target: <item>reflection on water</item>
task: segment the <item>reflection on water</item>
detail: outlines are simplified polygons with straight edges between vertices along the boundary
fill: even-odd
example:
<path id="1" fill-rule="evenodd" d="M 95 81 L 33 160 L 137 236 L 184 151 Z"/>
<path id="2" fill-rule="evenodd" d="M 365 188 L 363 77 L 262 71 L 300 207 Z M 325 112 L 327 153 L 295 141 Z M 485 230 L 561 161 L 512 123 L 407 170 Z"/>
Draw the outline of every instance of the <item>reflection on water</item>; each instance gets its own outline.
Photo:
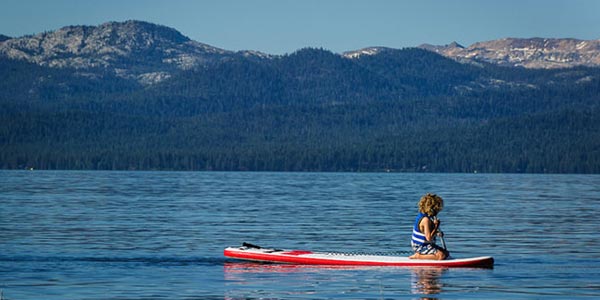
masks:
<path id="1" fill-rule="evenodd" d="M 367 266 L 337 265 L 309 265 L 293 264 L 253 262 L 241 261 L 239 262 L 228 262 L 224 263 L 224 270 L 225 278 L 235 279 L 237 275 L 243 274 L 260 273 L 287 273 L 310 272 L 317 272 L 341 270 L 365 270 L 388 269 L 395 267 Z"/>
<path id="2" fill-rule="evenodd" d="M 321 292 L 332 286 L 332 293 L 340 292 L 335 290 L 335 286 L 346 286 L 354 282 L 358 289 L 361 284 L 354 279 L 363 272 L 370 272 L 370 274 L 379 274 L 379 292 L 383 294 L 387 289 L 393 295 L 397 295 L 400 290 L 390 289 L 390 284 L 385 281 L 393 282 L 394 286 L 401 287 L 398 283 L 405 282 L 410 282 L 410 293 L 417 296 L 421 299 L 437 299 L 428 296 L 441 294 L 443 290 L 443 276 L 448 270 L 447 268 L 425 267 L 389 267 L 357 266 L 276 264 L 253 262 L 226 262 L 224 266 L 224 278 L 227 286 L 225 298 L 230 299 L 242 299 L 250 293 L 247 287 L 264 287 L 264 290 L 269 290 L 269 286 L 276 286 L 280 287 L 287 282 L 295 282 L 295 290 L 286 296 L 299 296 L 308 297 L 315 292 L 315 287 L 319 286 Z M 282 294 L 271 294 L 264 297 L 280 297 Z M 290 291 L 290 288 L 283 289 L 279 288 L 278 291 Z"/>
<path id="3" fill-rule="evenodd" d="M 432 295 L 441 294 L 443 285 L 441 279 L 442 274 L 448 270 L 445 268 L 419 267 L 417 268 L 411 268 L 412 273 L 411 276 L 411 291 L 413 294 L 428 295 Z M 433 298 L 425 297 L 424 299 L 437 299 Z"/>

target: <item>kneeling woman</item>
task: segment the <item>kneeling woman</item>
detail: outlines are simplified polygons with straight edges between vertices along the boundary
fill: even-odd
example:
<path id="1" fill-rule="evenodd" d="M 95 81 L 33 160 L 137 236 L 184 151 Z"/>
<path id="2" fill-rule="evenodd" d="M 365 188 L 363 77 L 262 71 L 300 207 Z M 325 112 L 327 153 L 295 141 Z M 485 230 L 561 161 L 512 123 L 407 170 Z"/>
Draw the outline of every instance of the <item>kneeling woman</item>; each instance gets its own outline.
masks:
<path id="1" fill-rule="evenodd" d="M 418 205 L 419 209 L 419 213 L 414 224 L 411 243 L 412 248 L 415 254 L 409 257 L 412 259 L 428 259 L 441 260 L 446 259 L 449 255 L 448 251 L 440 247 L 435 244 L 435 236 L 442 233 L 439 229 L 440 223 L 436 216 L 443 209 L 443 199 L 437 195 L 428 193 L 421 198 Z"/>

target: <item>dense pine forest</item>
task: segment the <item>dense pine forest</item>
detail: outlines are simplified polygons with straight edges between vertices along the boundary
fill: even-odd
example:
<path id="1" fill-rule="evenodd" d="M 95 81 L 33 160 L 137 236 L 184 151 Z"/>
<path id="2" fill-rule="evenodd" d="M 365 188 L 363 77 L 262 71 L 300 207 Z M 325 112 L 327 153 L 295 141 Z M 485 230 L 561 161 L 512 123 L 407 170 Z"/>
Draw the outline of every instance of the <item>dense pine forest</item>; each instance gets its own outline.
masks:
<path id="1" fill-rule="evenodd" d="M 600 173 L 600 69 L 588 68 L 537 70 L 481 64 L 460 63 L 421 49 L 388 50 L 352 59 L 321 49 L 308 48 L 283 56 L 264 58 L 238 55 L 198 68 L 180 71 L 160 83 L 148 85 L 120 77 L 104 69 L 82 71 L 68 68 L 50 68 L 0 57 L 0 168 L 17 169 L 170 170 L 318 171 L 467 172 Z"/>

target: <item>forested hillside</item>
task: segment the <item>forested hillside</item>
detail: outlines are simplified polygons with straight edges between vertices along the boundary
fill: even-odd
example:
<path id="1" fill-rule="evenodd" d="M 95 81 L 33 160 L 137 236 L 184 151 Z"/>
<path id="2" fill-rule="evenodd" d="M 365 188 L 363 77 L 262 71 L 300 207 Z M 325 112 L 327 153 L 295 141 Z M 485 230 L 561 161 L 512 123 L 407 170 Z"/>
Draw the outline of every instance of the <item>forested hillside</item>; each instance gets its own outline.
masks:
<path id="1" fill-rule="evenodd" d="M 156 84 L 144 85 L 137 80 L 120 77 L 105 69 L 51 68 L 8 58 L 0 58 L 0 168 L 138 170 L 363 171 L 599 173 L 600 169 L 600 69 L 586 68 L 543 70 L 501 67 L 485 64 L 463 64 L 422 49 L 391 49 L 350 59 L 322 49 L 303 49 L 291 54 L 267 58 L 228 53 L 227 59 L 196 68 L 180 70 Z"/>

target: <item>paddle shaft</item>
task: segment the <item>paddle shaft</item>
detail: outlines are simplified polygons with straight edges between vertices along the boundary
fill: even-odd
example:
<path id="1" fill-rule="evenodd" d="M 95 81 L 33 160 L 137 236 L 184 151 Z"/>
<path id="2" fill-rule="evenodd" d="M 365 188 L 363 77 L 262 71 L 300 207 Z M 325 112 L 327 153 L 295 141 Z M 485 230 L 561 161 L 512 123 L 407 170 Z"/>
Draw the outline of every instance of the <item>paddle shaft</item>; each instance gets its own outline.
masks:
<path id="1" fill-rule="evenodd" d="M 440 238 L 442 245 L 442 247 L 445 249 L 443 250 L 447 250 L 446 244 L 443 236 L 443 232 L 441 236 L 440 234 Z"/>
<path id="2" fill-rule="evenodd" d="M 442 247 L 445 249 L 443 250 L 447 250 L 447 249 L 444 237 L 444 233 L 438 228 L 437 227 L 437 232 L 440 234 L 438 234 L 440 238 L 442 245 Z M 434 220 L 438 220 L 438 218 L 436 217 L 434 217 Z"/>

